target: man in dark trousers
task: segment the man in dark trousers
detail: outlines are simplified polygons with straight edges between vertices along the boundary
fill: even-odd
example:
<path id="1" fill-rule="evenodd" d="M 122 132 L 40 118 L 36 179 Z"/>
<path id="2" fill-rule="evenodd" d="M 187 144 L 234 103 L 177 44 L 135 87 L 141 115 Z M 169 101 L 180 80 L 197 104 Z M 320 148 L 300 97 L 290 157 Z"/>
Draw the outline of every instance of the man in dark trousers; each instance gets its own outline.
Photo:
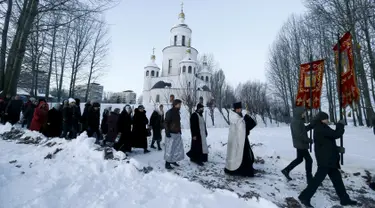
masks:
<path id="1" fill-rule="evenodd" d="M 312 138 L 309 138 L 307 134 L 308 131 L 311 130 L 311 123 L 309 126 L 305 126 L 304 122 L 305 114 L 305 109 L 302 107 L 296 107 L 293 111 L 293 118 L 291 124 L 291 133 L 293 141 L 293 145 L 297 152 L 297 158 L 293 161 L 284 169 L 281 171 L 288 180 L 292 180 L 289 174 L 294 168 L 300 164 L 305 160 L 305 167 L 306 173 L 307 183 L 309 183 L 313 177 L 312 176 L 312 165 L 313 161 L 310 155 L 309 150 L 309 146 L 312 142 Z"/>
<path id="2" fill-rule="evenodd" d="M 99 140 L 101 140 L 100 123 L 100 105 L 98 102 L 94 102 L 89 108 L 87 114 L 87 133 L 89 137 L 95 137 L 96 139 L 96 143 L 99 143 Z"/>
<path id="3" fill-rule="evenodd" d="M 340 167 L 339 163 L 340 159 L 340 152 L 344 152 L 344 149 L 337 146 L 336 143 L 336 139 L 340 138 L 344 133 L 344 129 L 345 121 L 341 120 L 336 125 L 336 130 L 331 129 L 328 125 L 329 121 L 328 119 L 329 117 L 327 113 L 321 112 L 315 117 L 314 134 L 314 147 L 316 159 L 317 161 L 318 169 L 314 177 L 305 190 L 304 189 L 298 198 L 300 199 L 301 203 L 308 207 L 314 207 L 309 203 L 314 194 L 325 178 L 328 175 L 332 182 L 338 196 L 339 196 L 341 205 L 343 206 L 352 205 L 357 205 L 357 202 L 350 199 L 350 198 L 346 191 L 342 178 L 340 171 L 339 172 Z"/>
<path id="4" fill-rule="evenodd" d="M 208 135 L 205 121 L 203 117 L 204 107 L 201 103 L 198 103 L 197 107 L 196 112 L 191 115 L 190 120 L 190 126 L 192 139 L 191 144 L 191 148 L 187 155 L 190 159 L 193 162 L 200 166 L 202 166 L 205 164 L 202 162 L 207 162 L 208 160 L 208 152 L 207 137 Z"/>
<path id="5" fill-rule="evenodd" d="M 173 107 L 167 111 L 165 118 L 165 132 L 166 136 L 165 141 L 165 153 L 164 158 L 166 162 L 164 167 L 169 170 L 174 168 L 170 165 L 179 166 L 178 162 L 184 159 L 184 148 L 182 139 L 181 134 L 181 121 L 180 112 L 182 101 L 176 98 L 173 102 Z"/>

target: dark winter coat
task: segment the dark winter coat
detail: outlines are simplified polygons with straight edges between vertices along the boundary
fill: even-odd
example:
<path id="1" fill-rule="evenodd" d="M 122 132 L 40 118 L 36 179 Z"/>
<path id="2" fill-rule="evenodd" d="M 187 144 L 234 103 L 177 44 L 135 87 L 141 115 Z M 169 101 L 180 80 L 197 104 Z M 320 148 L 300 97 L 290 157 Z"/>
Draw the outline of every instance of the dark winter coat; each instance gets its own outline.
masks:
<path id="1" fill-rule="evenodd" d="M 293 110 L 293 118 L 291 122 L 291 133 L 293 141 L 293 146 L 297 149 L 309 149 L 309 144 L 312 143 L 312 138 L 308 138 L 307 132 L 311 129 L 311 125 L 305 127 L 304 120 L 302 117 L 302 113 L 303 114 L 305 109 L 302 107 L 298 107 Z"/>
<path id="2" fill-rule="evenodd" d="M 106 136 L 106 141 L 112 142 L 116 142 L 115 141 L 117 137 L 119 132 L 118 131 L 118 124 L 119 114 L 112 111 L 108 117 L 108 132 Z"/>
<path id="3" fill-rule="evenodd" d="M 5 116 L 6 104 L 4 100 L 2 99 L 0 99 L 0 115 L 2 124 L 4 121 L 5 123 Z"/>
<path id="4" fill-rule="evenodd" d="M 63 121 L 65 125 L 70 125 L 68 126 L 72 125 L 72 116 L 71 111 L 72 113 L 71 107 L 68 105 L 64 105 L 62 112 L 63 114 Z"/>
<path id="5" fill-rule="evenodd" d="M 73 127 L 78 131 L 79 131 L 79 125 L 81 118 L 81 111 L 79 106 L 77 105 L 73 105 L 75 106 L 71 107 L 72 123 Z"/>
<path id="6" fill-rule="evenodd" d="M 173 109 L 168 110 L 166 114 L 165 121 L 165 132 L 167 137 L 170 137 L 170 134 L 181 134 L 181 120 L 180 113 L 179 109 L 175 108 L 171 108 Z"/>
<path id="7" fill-rule="evenodd" d="M 48 116 L 46 129 L 44 131 L 44 135 L 48 137 L 58 137 L 61 135 L 62 129 L 62 113 L 60 110 L 53 108 L 52 109 L 48 111 Z"/>
<path id="8" fill-rule="evenodd" d="M 95 132 L 99 130 L 100 122 L 100 112 L 99 110 L 100 109 L 96 110 L 92 107 L 91 106 L 88 110 L 87 117 L 87 128 L 90 129 L 91 132 Z"/>
<path id="9" fill-rule="evenodd" d="M 318 166 L 318 167 L 339 168 L 339 161 L 340 157 L 339 154 L 339 150 L 336 144 L 336 139 L 340 138 L 344 133 L 344 125 L 340 123 L 336 124 L 336 130 L 331 129 L 328 125 L 318 121 L 314 127 L 314 136 L 313 134 L 314 142 L 314 146 L 315 154 Z"/>
<path id="10" fill-rule="evenodd" d="M 150 125 L 153 131 L 153 140 L 159 141 L 163 139 L 162 138 L 161 132 L 164 127 L 164 115 L 159 113 L 158 111 L 154 111 L 151 116 L 150 119 Z"/>
<path id="11" fill-rule="evenodd" d="M 22 109 L 23 103 L 23 101 L 21 100 L 11 100 L 8 105 L 6 109 L 7 117 L 8 121 L 13 125 L 17 123 L 20 119 L 20 114 Z"/>
<path id="12" fill-rule="evenodd" d="M 139 148 L 147 148 L 147 134 L 148 134 L 146 126 L 148 124 L 148 120 L 146 116 L 146 111 L 144 111 L 142 112 L 137 109 L 135 109 L 133 119 L 132 139 L 132 147 Z"/>
<path id="13" fill-rule="evenodd" d="M 102 116 L 101 127 L 102 132 L 103 134 L 107 134 L 108 132 L 108 122 L 107 124 L 109 114 L 110 114 L 109 110 L 105 109 Z"/>
<path id="14" fill-rule="evenodd" d="M 89 122 L 88 118 L 89 110 L 92 105 L 90 103 L 86 103 L 85 106 L 81 119 L 82 127 L 82 132 L 85 131 L 87 131 L 88 127 L 88 122 Z"/>
<path id="15" fill-rule="evenodd" d="M 121 113 L 118 120 L 118 130 L 121 135 L 118 143 L 114 145 L 114 148 L 117 150 L 122 150 L 125 152 L 130 152 L 131 150 L 132 135 L 131 133 L 132 129 L 131 128 L 132 122 L 132 118 L 130 114 L 124 109 Z"/>
<path id="16" fill-rule="evenodd" d="M 31 128 L 30 127 L 33 117 L 36 106 L 34 103 L 30 102 L 28 102 L 24 107 L 23 113 L 23 117 L 26 121 L 27 125 L 27 128 Z"/>
<path id="17" fill-rule="evenodd" d="M 49 108 L 47 103 L 43 101 L 41 101 L 36 108 L 34 112 L 33 118 L 30 126 L 30 130 L 35 131 L 41 131 L 42 127 L 47 123 L 48 116 L 48 112 Z"/>

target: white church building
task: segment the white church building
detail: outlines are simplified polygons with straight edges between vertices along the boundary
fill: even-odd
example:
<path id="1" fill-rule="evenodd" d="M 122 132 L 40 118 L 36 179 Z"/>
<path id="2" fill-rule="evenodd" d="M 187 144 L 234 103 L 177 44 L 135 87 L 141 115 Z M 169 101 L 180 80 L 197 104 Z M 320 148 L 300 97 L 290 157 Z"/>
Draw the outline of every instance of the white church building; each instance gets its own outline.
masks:
<path id="1" fill-rule="evenodd" d="M 198 50 L 191 46 L 192 40 L 192 31 L 186 23 L 185 25 L 185 15 L 182 7 L 179 16 L 179 23 L 172 27 L 170 31 L 170 44 L 162 50 L 163 54 L 162 69 L 155 62 L 156 56 L 153 54 L 150 61 L 144 68 L 143 104 L 146 105 L 167 104 L 171 95 L 173 95 L 177 99 L 186 100 L 188 96 L 194 95 L 198 103 L 200 99 L 204 99 L 204 104 L 211 99 L 210 85 L 212 73 L 208 69 L 207 64 L 205 61 L 201 67 L 197 60 L 198 54 Z"/>

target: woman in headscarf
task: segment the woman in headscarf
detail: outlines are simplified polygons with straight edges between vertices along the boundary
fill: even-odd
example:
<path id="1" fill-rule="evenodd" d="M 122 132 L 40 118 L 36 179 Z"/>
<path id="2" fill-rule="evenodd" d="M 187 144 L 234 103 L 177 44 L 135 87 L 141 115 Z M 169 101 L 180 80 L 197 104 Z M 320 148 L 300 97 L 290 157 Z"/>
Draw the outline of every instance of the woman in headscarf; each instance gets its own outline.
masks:
<path id="1" fill-rule="evenodd" d="M 47 123 L 49 106 L 48 105 L 44 99 L 40 99 L 38 104 L 34 112 L 33 118 L 30 126 L 30 130 L 34 131 L 38 131 L 41 132 L 42 127 Z"/>
<path id="2" fill-rule="evenodd" d="M 121 134 L 119 141 L 114 146 L 114 148 L 118 151 L 120 150 L 124 152 L 131 152 L 131 140 L 132 118 L 131 113 L 132 115 L 132 109 L 130 105 L 126 105 L 120 115 L 117 124 L 119 133 Z"/>
<path id="3" fill-rule="evenodd" d="M 161 132 L 164 127 L 164 114 L 163 105 L 160 105 L 158 110 L 157 108 L 152 114 L 150 118 L 150 125 L 152 129 L 153 133 L 152 143 L 151 144 L 151 148 L 156 149 L 156 147 L 154 145 L 156 141 L 158 148 L 159 151 L 162 150 L 160 145 L 161 139 L 162 141 L 162 136 Z"/>
<path id="4" fill-rule="evenodd" d="M 62 113 L 60 110 L 60 104 L 55 104 L 53 108 L 52 109 L 48 111 L 48 118 L 46 128 L 43 134 L 48 137 L 58 137 L 61 135 L 62 129 Z"/>
<path id="5" fill-rule="evenodd" d="M 132 147 L 137 148 L 142 148 L 144 149 L 144 153 L 146 153 L 150 152 L 147 148 L 147 130 L 146 125 L 148 124 L 148 120 L 146 116 L 146 112 L 143 106 L 141 104 L 139 107 L 135 109 L 133 120 L 133 126 L 132 137 L 133 135 L 132 142 Z"/>
<path id="6" fill-rule="evenodd" d="M 118 122 L 120 111 L 120 110 L 121 109 L 117 108 L 112 112 L 111 113 L 108 118 L 108 132 L 106 136 L 105 142 L 108 142 L 115 143 L 116 139 L 118 135 Z"/>

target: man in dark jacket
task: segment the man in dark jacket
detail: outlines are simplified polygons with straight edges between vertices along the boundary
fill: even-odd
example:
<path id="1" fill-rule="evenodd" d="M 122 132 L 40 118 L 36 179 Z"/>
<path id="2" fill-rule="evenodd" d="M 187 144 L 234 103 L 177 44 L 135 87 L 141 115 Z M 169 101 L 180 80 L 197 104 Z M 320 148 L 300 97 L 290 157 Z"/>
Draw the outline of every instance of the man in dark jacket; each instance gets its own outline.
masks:
<path id="1" fill-rule="evenodd" d="M 305 190 L 304 189 L 298 198 L 300 199 L 301 203 L 308 207 L 312 207 L 310 201 L 313 196 L 318 188 L 328 174 L 332 182 L 338 196 L 339 196 L 341 205 L 343 206 L 350 205 L 357 205 L 357 202 L 350 199 L 350 198 L 346 191 L 342 178 L 341 174 L 339 170 L 340 166 L 339 163 L 340 157 L 339 153 L 345 151 L 337 146 L 335 140 L 341 137 L 344 133 L 344 129 L 345 121 L 340 121 L 336 125 L 336 130 L 331 129 L 328 125 L 329 121 L 328 118 L 328 114 L 321 112 L 315 117 L 314 132 L 314 147 L 316 159 L 317 161 L 318 169 L 314 177 Z"/>
<path id="2" fill-rule="evenodd" d="M 166 160 L 165 169 L 173 169 L 171 165 L 179 166 L 178 161 L 184 160 L 184 151 L 183 142 L 181 136 L 181 123 L 180 110 L 182 103 L 182 101 L 176 98 L 173 102 L 173 107 L 166 113 L 165 122 L 165 132 L 166 136 L 165 143 L 165 152 L 164 159 Z"/>
<path id="3" fill-rule="evenodd" d="M 202 113 L 203 115 L 204 108 L 203 106 L 200 102 L 197 106 L 196 112 L 191 115 L 190 120 L 190 127 L 192 140 L 191 141 L 191 148 L 189 152 L 187 152 L 187 156 L 189 157 L 191 161 L 199 165 L 199 166 L 203 166 L 205 164 L 202 162 L 207 162 L 208 158 L 208 152 L 207 137 L 208 135 L 205 121 L 204 120 Z"/>
<path id="4" fill-rule="evenodd" d="M 305 166 L 307 182 L 309 183 L 313 177 L 312 176 L 312 165 L 313 161 L 308 150 L 311 142 L 312 144 L 312 139 L 307 136 L 307 132 L 311 129 L 311 125 L 305 126 L 304 122 L 305 114 L 305 109 L 302 107 L 296 107 L 293 111 L 293 118 L 291 124 L 291 132 L 293 141 L 293 145 L 297 152 L 297 158 L 289 164 L 286 168 L 281 171 L 289 181 L 293 179 L 289 176 L 290 171 L 291 171 L 305 160 Z"/>
<path id="5" fill-rule="evenodd" d="M 87 131 L 88 125 L 88 115 L 89 109 L 90 109 L 92 105 L 90 101 L 87 101 L 85 105 L 83 113 L 81 118 L 82 130 L 81 130 L 82 132 Z"/>
<path id="6" fill-rule="evenodd" d="M 17 94 L 14 99 L 10 101 L 6 109 L 5 114 L 7 116 L 8 120 L 12 125 L 16 124 L 20 119 L 20 114 L 22 109 L 23 103 L 23 102 Z"/>
<path id="7" fill-rule="evenodd" d="M 101 137 L 100 128 L 100 104 L 96 102 L 88 109 L 87 118 L 87 133 L 89 137 L 95 137 L 96 139 L 96 143 L 98 143 Z"/>
<path id="8" fill-rule="evenodd" d="M 105 108 L 102 115 L 101 127 L 101 131 L 103 135 L 106 135 L 108 132 L 108 123 L 107 125 L 108 118 L 110 114 L 112 107 L 110 106 L 106 108 Z"/>
<path id="9" fill-rule="evenodd" d="M 162 139 L 162 134 L 161 132 L 164 127 L 164 114 L 163 105 L 160 105 L 158 110 L 155 110 L 152 114 L 150 118 L 150 125 L 152 129 L 153 133 L 152 143 L 151 144 L 151 148 L 156 149 L 156 147 L 154 145 L 156 141 L 158 148 L 159 151 L 162 150 L 160 144 L 160 143 Z"/>

